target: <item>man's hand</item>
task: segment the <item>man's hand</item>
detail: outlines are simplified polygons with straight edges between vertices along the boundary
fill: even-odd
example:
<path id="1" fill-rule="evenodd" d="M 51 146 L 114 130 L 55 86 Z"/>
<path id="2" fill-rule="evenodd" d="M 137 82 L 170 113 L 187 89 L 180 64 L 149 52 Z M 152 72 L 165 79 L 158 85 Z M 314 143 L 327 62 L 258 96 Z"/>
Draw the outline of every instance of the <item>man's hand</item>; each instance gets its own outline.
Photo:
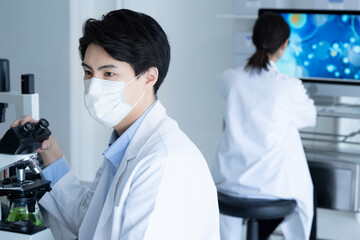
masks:
<path id="1" fill-rule="evenodd" d="M 48 166 L 63 156 L 62 152 L 57 142 L 53 136 L 50 136 L 49 139 L 43 141 L 41 145 L 38 149 L 35 150 L 36 152 L 41 154 L 42 160 L 43 158 L 44 167 Z M 37 121 L 28 115 L 21 119 L 22 120 L 17 120 L 12 123 L 10 127 L 17 127 L 21 125 L 23 125 L 27 122 L 30 122 L 35 124 L 39 121 Z"/>

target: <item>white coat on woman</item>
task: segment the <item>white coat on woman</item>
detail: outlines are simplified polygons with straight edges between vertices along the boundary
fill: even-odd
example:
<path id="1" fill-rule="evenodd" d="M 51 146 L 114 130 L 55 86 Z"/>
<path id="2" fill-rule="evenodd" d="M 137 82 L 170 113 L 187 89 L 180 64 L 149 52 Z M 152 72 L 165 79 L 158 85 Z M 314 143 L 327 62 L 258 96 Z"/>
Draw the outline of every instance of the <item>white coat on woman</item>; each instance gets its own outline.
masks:
<path id="1" fill-rule="evenodd" d="M 102 240 L 107 239 L 116 240 L 170 240 L 219 240 L 219 216 L 216 189 L 206 162 L 201 153 L 179 128 L 176 122 L 167 116 L 164 108 L 158 100 L 140 125 L 128 147 L 111 184 L 110 189 L 106 192 L 109 175 L 108 160 L 104 161 L 89 189 L 80 185 L 78 179 L 70 171 L 53 186 L 51 192 L 47 193 L 41 198 L 40 203 L 46 210 L 76 236 L 81 240 L 95 239 Z"/>
<path id="2" fill-rule="evenodd" d="M 296 199 L 297 205 L 294 213 L 286 217 L 282 225 L 282 230 L 287 240 L 303 240 L 309 238 L 313 215 L 313 187 L 299 132 L 299 128 L 316 125 L 316 110 L 312 100 L 307 96 L 306 91 L 300 80 L 283 74 L 279 72 L 274 61 L 269 61 L 268 70 L 263 70 L 259 73 L 246 71 L 242 68 L 228 70 L 222 76 L 222 93 L 225 99 L 224 116 L 225 128 L 219 146 L 216 159 L 212 171 L 213 177 L 219 191 L 231 195 L 252 198 L 269 198 Z M 239 229 L 241 225 L 233 222 L 238 222 L 237 218 L 228 217 L 221 215 L 221 232 L 222 240 L 241 239 L 236 233 L 240 234 Z"/>

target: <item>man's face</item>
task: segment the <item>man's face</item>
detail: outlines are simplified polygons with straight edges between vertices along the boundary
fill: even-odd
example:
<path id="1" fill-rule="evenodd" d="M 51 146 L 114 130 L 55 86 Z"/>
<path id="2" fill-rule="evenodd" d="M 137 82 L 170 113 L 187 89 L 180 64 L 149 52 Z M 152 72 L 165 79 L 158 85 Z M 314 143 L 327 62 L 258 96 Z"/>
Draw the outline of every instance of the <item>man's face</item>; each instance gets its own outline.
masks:
<path id="1" fill-rule="evenodd" d="M 82 64 L 84 71 L 84 80 L 95 78 L 111 81 L 128 82 L 136 77 L 133 69 L 130 64 L 120 61 L 116 60 L 109 55 L 103 48 L 99 46 L 94 44 L 90 44 L 87 49 L 85 53 L 84 59 Z M 124 99 L 128 104 L 132 105 L 136 103 L 139 98 L 142 94 L 145 88 L 145 82 L 141 75 L 134 81 L 125 87 L 124 95 Z"/>

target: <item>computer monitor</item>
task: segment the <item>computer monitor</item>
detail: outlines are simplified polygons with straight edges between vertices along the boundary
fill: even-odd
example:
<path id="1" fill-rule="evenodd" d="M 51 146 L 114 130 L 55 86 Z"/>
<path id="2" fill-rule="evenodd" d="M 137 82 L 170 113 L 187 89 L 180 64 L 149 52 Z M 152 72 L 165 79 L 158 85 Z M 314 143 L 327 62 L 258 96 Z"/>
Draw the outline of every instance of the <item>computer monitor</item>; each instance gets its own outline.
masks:
<path id="1" fill-rule="evenodd" d="M 290 42 L 283 56 L 277 63 L 279 71 L 291 76 L 295 76 L 306 82 L 353 84 L 360 85 L 360 11 L 344 11 L 322 10 L 278 9 L 259 9 L 259 15 L 269 12 L 279 13 L 286 21 L 290 27 Z"/>

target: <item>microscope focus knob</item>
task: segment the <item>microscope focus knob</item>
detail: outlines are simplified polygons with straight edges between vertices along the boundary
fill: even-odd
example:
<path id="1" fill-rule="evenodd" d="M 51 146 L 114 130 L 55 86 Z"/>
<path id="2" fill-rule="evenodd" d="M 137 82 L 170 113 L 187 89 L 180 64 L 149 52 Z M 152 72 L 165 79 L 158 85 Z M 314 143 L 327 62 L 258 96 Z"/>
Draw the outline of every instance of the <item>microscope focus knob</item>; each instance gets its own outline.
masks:
<path id="1" fill-rule="evenodd" d="M 20 131 L 23 136 L 27 137 L 31 136 L 31 135 L 34 130 L 34 124 L 30 123 L 31 122 L 26 122 L 24 125 L 20 126 Z"/>
<path id="2" fill-rule="evenodd" d="M 44 131 L 48 128 L 49 124 L 49 122 L 45 119 L 43 118 L 42 117 L 36 125 L 36 128 L 40 130 L 40 131 Z"/>

